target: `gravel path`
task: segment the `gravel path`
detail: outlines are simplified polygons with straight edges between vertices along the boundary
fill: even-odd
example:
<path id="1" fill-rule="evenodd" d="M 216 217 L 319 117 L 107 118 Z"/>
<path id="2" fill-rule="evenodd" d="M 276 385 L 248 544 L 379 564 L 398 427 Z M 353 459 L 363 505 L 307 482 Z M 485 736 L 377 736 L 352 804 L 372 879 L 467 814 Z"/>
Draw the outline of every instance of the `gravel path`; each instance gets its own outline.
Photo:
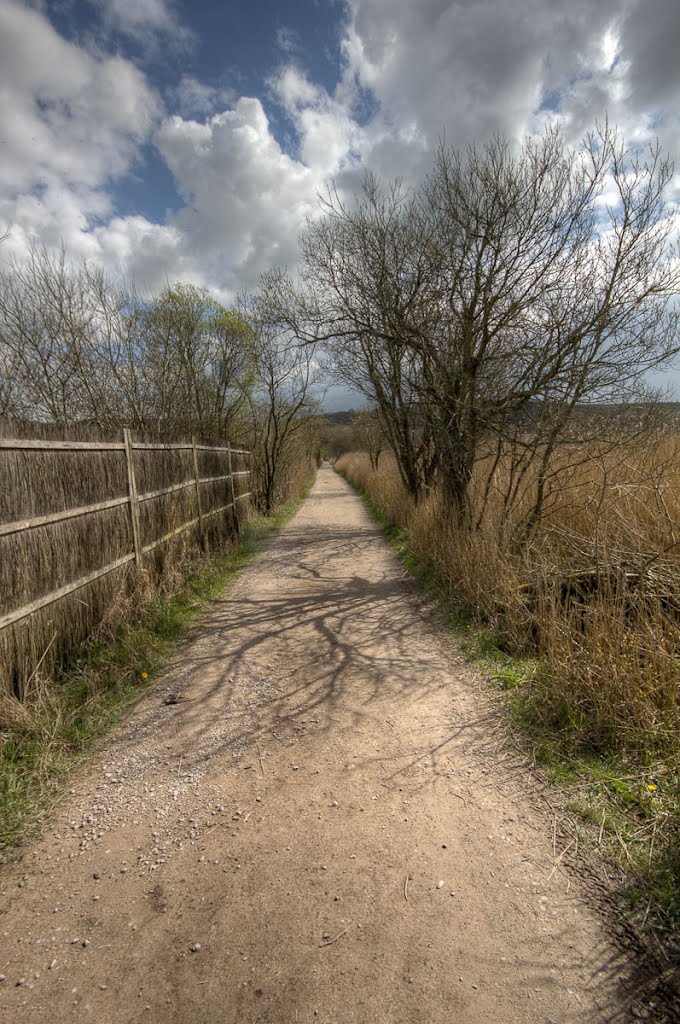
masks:
<path id="1" fill-rule="evenodd" d="M 529 767 L 514 751 L 470 670 L 436 627 L 378 531 L 347 484 L 325 467 L 302 510 L 217 605 L 159 682 L 82 776 L 44 838 L 2 871 L 0 1017 L 14 1023 L 76 1021 L 235 1024 L 315 1022 L 377 1024 L 565 1024 L 668 1018 L 636 999 L 636 965 L 610 938 L 610 925 L 590 904 L 585 885 L 554 856 L 551 824 Z"/>

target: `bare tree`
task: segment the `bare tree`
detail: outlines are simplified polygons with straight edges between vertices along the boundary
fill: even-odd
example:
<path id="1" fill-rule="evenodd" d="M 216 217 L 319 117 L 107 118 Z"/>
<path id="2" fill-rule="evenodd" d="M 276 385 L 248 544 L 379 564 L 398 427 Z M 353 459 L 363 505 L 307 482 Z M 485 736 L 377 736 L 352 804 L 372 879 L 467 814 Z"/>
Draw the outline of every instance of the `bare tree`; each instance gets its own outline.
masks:
<path id="1" fill-rule="evenodd" d="M 390 439 L 399 421 L 400 402 L 407 394 L 410 416 L 405 431 L 420 444 L 419 457 L 434 469 L 456 520 L 469 522 L 472 470 L 496 440 L 515 445 L 530 432 L 539 442 L 541 464 L 532 518 L 540 517 L 553 454 L 582 404 L 631 402 L 644 391 L 645 374 L 666 363 L 678 349 L 677 314 L 668 306 L 679 285 L 677 254 L 671 243 L 671 224 L 664 197 L 673 169 L 655 148 L 644 158 L 628 150 L 606 124 L 573 152 L 554 130 L 514 154 L 502 139 L 462 154 L 440 147 L 427 183 L 407 196 L 396 186 L 382 188 L 370 176 L 351 210 L 332 191 L 324 204 L 325 217 L 308 228 L 303 244 L 306 278 L 314 287 L 338 371 L 373 395 Z M 409 446 L 392 445 L 412 494 L 417 490 Z"/>
<path id="2" fill-rule="evenodd" d="M 327 216 L 310 224 L 302 239 L 307 288 L 295 288 L 287 275 L 279 270 L 269 275 L 268 297 L 279 318 L 300 340 L 314 344 L 325 341 L 329 376 L 363 394 L 375 408 L 385 437 L 397 456 L 397 464 L 406 489 L 417 499 L 431 486 L 436 466 L 436 454 L 426 408 L 421 402 L 417 384 L 421 372 L 420 357 L 392 323 L 412 298 L 407 269 L 416 238 L 399 219 L 405 198 L 397 184 L 383 196 L 375 179 L 368 175 L 356 209 L 345 206 L 332 188 L 323 204 Z M 395 285 L 395 281 L 404 284 L 404 291 Z"/>
<path id="3" fill-rule="evenodd" d="M 84 372 L 90 334 L 96 314 L 84 275 L 68 267 L 64 253 L 52 258 L 44 249 L 33 247 L 24 262 L 13 261 L 8 270 L 0 274 L 0 339 L 19 381 L 18 391 L 23 406 L 33 417 L 63 424 L 87 418 L 93 413 L 88 389 L 95 385 L 96 377 L 91 368 Z"/>

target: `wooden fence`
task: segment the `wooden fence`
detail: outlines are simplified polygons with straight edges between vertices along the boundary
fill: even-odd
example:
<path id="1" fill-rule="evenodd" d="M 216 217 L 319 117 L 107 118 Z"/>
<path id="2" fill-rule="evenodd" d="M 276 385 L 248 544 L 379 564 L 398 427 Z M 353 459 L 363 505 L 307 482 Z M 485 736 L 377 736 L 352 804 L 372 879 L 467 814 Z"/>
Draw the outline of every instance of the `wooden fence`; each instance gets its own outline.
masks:
<path id="1" fill-rule="evenodd" d="M 83 641 L 129 583 L 130 568 L 147 570 L 145 579 L 156 582 L 186 558 L 188 548 L 199 546 L 205 551 L 239 532 L 239 519 L 249 497 L 250 453 L 242 448 L 209 446 L 195 441 L 169 444 L 134 440 L 127 429 L 119 440 L 76 440 L 0 437 L 0 691 L 24 700 L 38 664 L 49 650 L 51 664 Z"/>

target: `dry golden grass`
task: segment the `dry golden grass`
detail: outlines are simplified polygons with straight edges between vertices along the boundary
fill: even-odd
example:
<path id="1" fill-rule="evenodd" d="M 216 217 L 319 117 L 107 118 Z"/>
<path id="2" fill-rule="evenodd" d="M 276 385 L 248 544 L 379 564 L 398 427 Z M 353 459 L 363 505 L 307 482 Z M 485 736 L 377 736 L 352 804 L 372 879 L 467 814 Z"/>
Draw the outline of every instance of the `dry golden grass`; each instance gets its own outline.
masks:
<path id="1" fill-rule="evenodd" d="M 680 438 L 663 434 L 643 446 L 638 442 L 618 450 L 584 451 L 568 445 L 557 454 L 546 511 L 527 543 L 518 544 L 536 491 L 536 466 L 530 464 L 509 507 L 502 501 L 510 482 L 510 456 L 497 462 L 483 516 L 483 497 L 489 478 L 489 463 L 478 465 L 472 491 L 471 527 L 458 526 L 435 492 L 416 506 L 405 492 L 393 457 L 383 455 L 378 473 L 372 471 L 367 453 L 354 453 L 341 458 L 336 467 L 369 495 L 386 519 L 407 531 L 409 547 L 422 561 L 431 566 L 457 606 L 495 634 L 503 648 L 513 653 L 538 654 L 542 667 L 533 682 L 533 711 L 551 728 L 557 728 L 596 749 L 660 751 L 679 748 L 680 740 L 680 546 Z"/>

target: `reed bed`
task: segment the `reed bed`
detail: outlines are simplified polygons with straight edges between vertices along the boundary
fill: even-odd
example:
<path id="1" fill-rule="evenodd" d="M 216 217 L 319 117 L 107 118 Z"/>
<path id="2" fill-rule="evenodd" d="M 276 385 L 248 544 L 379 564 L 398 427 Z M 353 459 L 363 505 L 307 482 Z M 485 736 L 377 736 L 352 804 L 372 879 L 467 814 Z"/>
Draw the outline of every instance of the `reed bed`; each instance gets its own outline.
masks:
<path id="1" fill-rule="evenodd" d="M 480 499 L 489 477 L 481 463 L 473 493 L 472 526 L 459 526 L 434 492 L 417 506 L 406 494 L 392 456 L 382 456 L 378 472 L 372 472 L 367 453 L 353 453 L 340 458 L 336 468 L 366 492 L 387 519 L 407 532 L 409 547 L 434 570 L 456 606 L 492 632 L 505 651 L 539 657 L 541 666 L 533 681 L 533 712 L 545 725 L 599 750 L 678 751 L 680 734 L 680 438 L 662 434 L 642 448 L 575 458 L 571 448 L 558 456 L 548 508 L 528 542 L 517 544 L 536 485 L 536 471 L 531 467 L 509 515 L 499 497 L 507 491 L 508 463 L 498 462 L 495 482 L 483 516 Z"/>

